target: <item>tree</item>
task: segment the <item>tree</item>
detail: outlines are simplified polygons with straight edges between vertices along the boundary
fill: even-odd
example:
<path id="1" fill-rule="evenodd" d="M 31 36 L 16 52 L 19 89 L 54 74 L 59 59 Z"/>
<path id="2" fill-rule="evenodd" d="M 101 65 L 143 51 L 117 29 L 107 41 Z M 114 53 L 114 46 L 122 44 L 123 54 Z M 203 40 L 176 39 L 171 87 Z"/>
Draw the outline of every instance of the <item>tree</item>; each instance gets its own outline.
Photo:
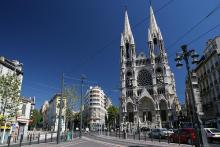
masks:
<path id="1" fill-rule="evenodd" d="M 8 74 L 0 76 L 0 112 L 0 116 L 2 121 L 4 120 L 13 119 L 16 115 L 18 109 L 20 97 L 20 87 L 21 83 L 16 74 L 10 75 L 12 74 Z"/>
<path id="2" fill-rule="evenodd" d="M 79 127 L 80 123 L 80 112 L 78 112 L 74 114 L 74 121 L 73 119 L 74 123 L 74 128 Z"/>
<path id="3" fill-rule="evenodd" d="M 112 127 L 114 126 L 114 128 L 116 124 L 115 124 L 117 117 L 119 114 L 119 109 L 115 106 L 111 106 L 107 109 L 108 115 L 108 122 L 111 127 Z"/>
<path id="4" fill-rule="evenodd" d="M 31 122 L 30 127 L 31 129 L 36 128 L 42 128 L 43 124 L 43 117 L 41 113 L 36 109 L 34 109 L 31 117 L 32 123 Z"/>
<path id="5" fill-rule="evenodd" d="M 66 111 L 65 113 L 66 119 L 65 123 L 66 121 L 65 129 L 67 128 L 71 130 L 72 130 L 74 121 L 74 118 L 73 111 L 76 106 L 76 103 L 78 99 L 76 88 L 75 86 L 70 86 L 72 87 L 65 87 L 64 90 L 64 96 L 66 99 L 67 104 L 66 105 Z"/>

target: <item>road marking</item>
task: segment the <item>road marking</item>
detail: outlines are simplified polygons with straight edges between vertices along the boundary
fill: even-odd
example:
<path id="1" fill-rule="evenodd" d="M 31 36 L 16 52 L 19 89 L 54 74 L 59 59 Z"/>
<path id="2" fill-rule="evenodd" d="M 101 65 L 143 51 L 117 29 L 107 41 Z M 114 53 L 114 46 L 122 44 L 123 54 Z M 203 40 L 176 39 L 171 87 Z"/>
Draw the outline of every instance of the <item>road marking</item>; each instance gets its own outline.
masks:
<path id="1" fill-rule="evenodd" d="M 74 146 L 82 143 L 89 142 L 85 140 L 80 140 L 77 142 L 71 142 L 71 143 L 66 145 L 62 145 L 62 147 Z"/>
<path id="2" fill-rule="evenodd" d="M 94 140 L 86 137 L 83 137 L 83 139 L 97 143 L 98 143 L 108 146 L 121 147 L 127 147 L 122 145 L 111 143 L 110 143 L 98 140 Z"/>

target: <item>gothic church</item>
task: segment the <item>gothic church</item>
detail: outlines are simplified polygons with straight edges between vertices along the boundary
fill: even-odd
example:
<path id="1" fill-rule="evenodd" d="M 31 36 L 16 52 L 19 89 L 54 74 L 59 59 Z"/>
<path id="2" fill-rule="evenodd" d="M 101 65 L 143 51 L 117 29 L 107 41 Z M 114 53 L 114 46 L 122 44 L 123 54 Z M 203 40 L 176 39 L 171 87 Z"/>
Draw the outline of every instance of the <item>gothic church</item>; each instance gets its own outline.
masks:
<path id="1" fill-rule="evenodd" d="M 178 98 L 176 94 L 176 89 L 175 84 L 174 75 L 171 71 L 168 63 L 167 54 L 165 50 L 163 38 L 159 27 L 157 24 L 152 7 L 150 5 L 150 16 L 148 32 L 148 38 L 147 42 L 149 51 L 149 56 L 147 56 L 142 52 L 138 55 L 136 55 L 135 42 L 130 25 L 127 10 L 125 13 L 125 19 L 124 30 L 121 35 L 120 54 L 120 77 L 121 85 L 120 108 L 120 115 L 121 125 L 129 129 L 137 127 L 137 126 L 142 127 L 154 128 L 157 127 L 172 127 L 172 123 L 176 117 L 176 113 L 180 110 L 180 106 Z"/>

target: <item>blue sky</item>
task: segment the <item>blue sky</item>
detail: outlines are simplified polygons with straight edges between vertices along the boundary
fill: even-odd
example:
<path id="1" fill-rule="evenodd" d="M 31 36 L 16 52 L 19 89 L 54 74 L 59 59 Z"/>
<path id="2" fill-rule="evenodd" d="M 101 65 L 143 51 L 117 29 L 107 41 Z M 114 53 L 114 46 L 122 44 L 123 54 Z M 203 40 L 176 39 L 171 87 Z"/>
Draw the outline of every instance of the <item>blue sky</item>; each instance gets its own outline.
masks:
<path id="1" fill-rule="evenodd" d="M 22 89 L 22 95 L 27 96 L 36 96 L 36 106 L 39 108 L 44 101 L 51 98 L 54 92 L 60 92 L 61 76 L 62 72 L 69 76 L 79 78 L 82 73 L 86 75 L 88 80 L 93 82 L 86 82 L 87 85 L 94 85 L 94 82 L 99 84 L 112 99 L 114 104 L 118 104 L 119 94 L 117 90 L 119 87 L 119 57 L 120 33 L 122 32 L 124 23 L 124 7 L 127 6 L 131 26 L 133 26 L 133 32 L 136 45 L 136 49 L 138 53 L 142 51 L 148 54 L 147 41 L 147 31 L 149 20 L 147 18 L 149 14 L 149 1 L 145 0 L 86 0 L 40 0 L 36 1 L 24 0 L 10 0 L 12 1 L 2 0 L 0 3 L 0 54 L 10 59 L 16 59 L 24 64 L 24 77 Z M 170 46 L 175 41 L 195 24 L 209 13 L 213 9 L 218 5 L 219 0 L 186 0 L 182 1 L 178 0 L 152 0 L 154 11 L 162 7 L 165 3 L 170 2 L 167 6 L 156 13 L 156 18 L 164 39 L 166 50 L 168 54 L 170 66 L 175 75 L 177 90 L 180 101 L 184 101 L 184 88 L 185 72 L 184 68 L 179 71 L 175 66 L 174 57 L 176 51 L 180 51 L 180 46 L 189 42 L 220 23 L 220 10 L 218 10 L 210 16 L 190 33 L 174 45 Z M 199 39 L 189 45 L 189 48 L 194 48 L 201 54 L 205 46 L 207 40 L 220 34 L 220 26 L 214 30 L 206 34 Z M 65 84 L 75 84 L 79 85 L 79 81 L 66 78 Z"/>

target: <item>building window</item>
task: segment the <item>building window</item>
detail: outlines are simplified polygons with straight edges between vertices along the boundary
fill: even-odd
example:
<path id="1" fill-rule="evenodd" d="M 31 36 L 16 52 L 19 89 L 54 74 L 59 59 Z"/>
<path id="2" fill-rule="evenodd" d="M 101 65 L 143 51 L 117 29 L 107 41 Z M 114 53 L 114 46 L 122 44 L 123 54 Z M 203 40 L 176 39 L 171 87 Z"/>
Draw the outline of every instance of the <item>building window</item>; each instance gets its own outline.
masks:
<path id="1" fill-rule="evenodd" d="M 144 69 L 140 71 L 137 78 L 138 86 L 145 86 L 152 85 L 153 81 L 152 83 L 152 77 L 150 73 L 145 69 Z"/>
<path id="2" fill-rule="evenodd" d="M 26 104 L 23 104 L 22 107 L 22 115 L 25 115 L 26 108 Z"/>

